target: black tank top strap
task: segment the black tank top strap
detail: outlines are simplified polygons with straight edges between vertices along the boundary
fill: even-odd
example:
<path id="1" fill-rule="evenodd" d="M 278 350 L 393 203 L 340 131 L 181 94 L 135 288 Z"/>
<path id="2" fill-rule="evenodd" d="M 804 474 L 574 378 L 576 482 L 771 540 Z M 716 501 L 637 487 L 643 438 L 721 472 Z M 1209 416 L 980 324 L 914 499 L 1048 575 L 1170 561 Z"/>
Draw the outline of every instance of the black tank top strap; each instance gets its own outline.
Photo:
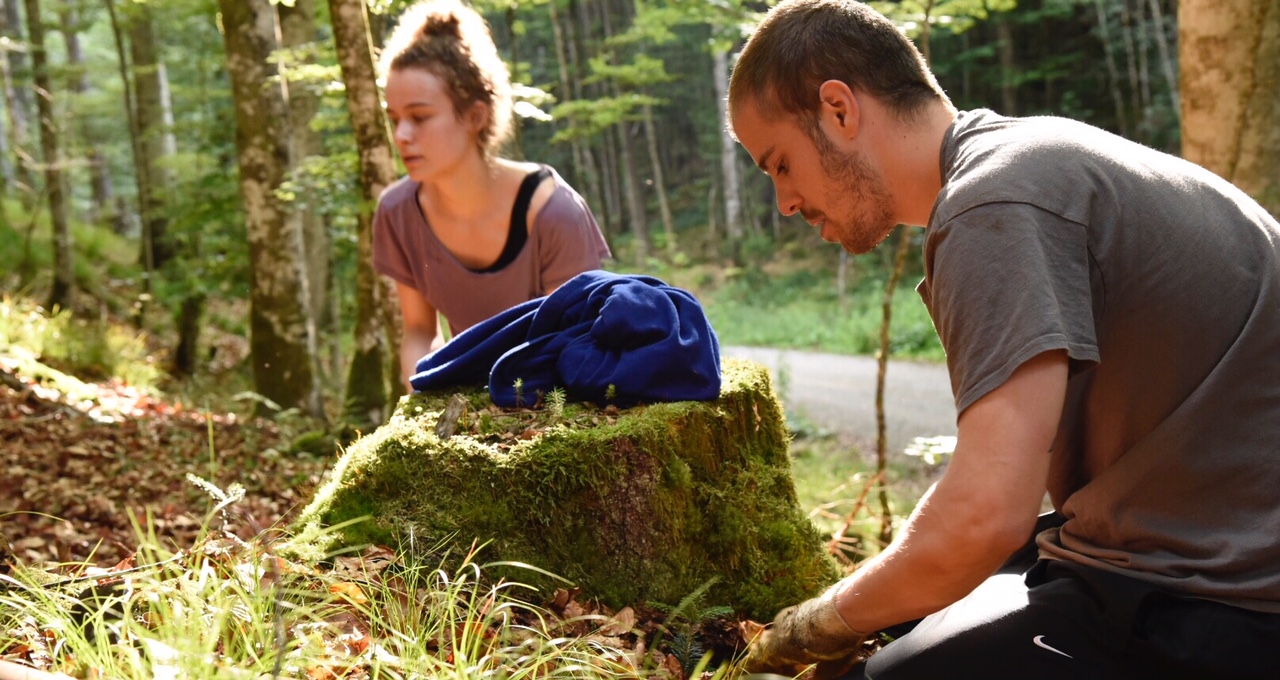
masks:
<path id="1" fill-rule="evenodd" d="M 493 272 L 501 270 L 515 260 L 528 240 L 529 225 L 527 223 L 527 218 L 532 199 L 540 184 L 552 174 L 549 166 L 541 165 L 538 170 L 530 173 L 523 179 L 518 191 L 512 212 L 508 237 L 503 250 L 496 262 L 481 272 Z"/>

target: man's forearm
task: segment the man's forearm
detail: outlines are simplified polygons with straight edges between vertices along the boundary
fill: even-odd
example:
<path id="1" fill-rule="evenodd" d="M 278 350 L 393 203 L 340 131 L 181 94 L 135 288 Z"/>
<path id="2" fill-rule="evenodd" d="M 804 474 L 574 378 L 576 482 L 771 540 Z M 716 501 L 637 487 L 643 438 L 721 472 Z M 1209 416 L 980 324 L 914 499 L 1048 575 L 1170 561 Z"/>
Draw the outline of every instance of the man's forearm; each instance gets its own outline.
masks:
<path id="1" fill-rule="evenodd" d="M 850 628 L 868 633 L 934 613 L 962 598 L 998 569 L 1021 543 L 1009 540 L 1005 532 L 993 528 L 975 513 L 950 508 L 947 490 L 941 483 L 926 494 L 894 543 L 886 550 L 866 562 L 858 571 L 835 585 L 837 606 Z"/>
<path id="2" fill-rule="evenodd" d="M 971 405 L 958 419 L 957 448 L 942 479 L 919 503 L 897 541 L 841 584 L 836 604 L 850 626 L 865 633 L 930 614 L 963 597 L 990 575 L 1030 537 L 1045 489 L 1050 455 L 1049 451 L 1062 409 L 1067 375 L 1066 353 L 1059 350 L 1042 353 L 1023 363 L 1003 384 Z"/>

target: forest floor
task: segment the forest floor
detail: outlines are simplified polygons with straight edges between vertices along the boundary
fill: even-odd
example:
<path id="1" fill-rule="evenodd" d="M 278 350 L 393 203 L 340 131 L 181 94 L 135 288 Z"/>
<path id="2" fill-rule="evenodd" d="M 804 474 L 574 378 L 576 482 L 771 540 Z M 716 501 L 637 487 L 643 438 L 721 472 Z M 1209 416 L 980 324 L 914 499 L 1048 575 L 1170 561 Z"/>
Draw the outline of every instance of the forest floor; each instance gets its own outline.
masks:
<path id="1" fill-rule="evenodd" d="M 90 384 L 97 392 L 92 408 L 73 405 L 38 382 L 24 380 L 0 359 L 0 528 L 0 580 L 14 586 L 19 564 L 38 569 L 63 582 L 93 581 L 89 592 L 124 582 L 156 553 L 143 554 L 138 546 L 159 546 L 173 555 L 172 572 L 201 572 L 211 560 L 238 570 L 284 535 L 291 518 L 310 499 L 330 459 L 286 452 L 290 433 L 270 421 L 188 409 L 116 383 Z M 696 661 L 691 649 L 710 651 L 721 664 L 745 648 L 742 625 L 738 620 L 719 616 L 697 622 L 697 645 L 679 656 L 663 641 L 665 614 L 643 603 L 617 612 L 562 589 L 545 606 L 546 620 L 531 614 L 524 625 L 545 625 L 559 637 L 609 651 L 621 677 L 690 678 Z M 401 558 L 385 547 L 375 546 L 364 554 L 338 558 L 319 569 L 278 560 L 285 572 L 306 574 L 314 591 L 336 593 L 341 606 L 325 618 L 321 647 L 300 664 L 307 678 L 366 678 L 387 657 L 374 632 L 386 625 L 366 608 L 348 602 L 351 590 L 385 589 L 401 598 L 395 578 L 384 580 L 380 573 Z M 0 678 L 112 677 L 112 671 L 56 650 L 68 631 L 27 620 L 15 630 L 0 630 Z M 214 516 L 219 495 L 236 495 L 235 484 L 244 486 L 244 497 Z M 13 676 L 33 669 L 50 673 Z M 723 673 L 706 673 L 702 677 L 723 677 Z M 162 670 L 153 665 L 145 674 Z"/>
<path id="2" fill-rule="evenodd" d="M 218 501 L 188 477 L 192 475 L 224 490 L 237 483 L 244 487 L 245 497 L 227 511 L 228 529 L 245 540 L 283 527 L 309 498 L 329 460 L 281 451 L 288 444 L 277 425 L 267 420 L 245 420 L 234 414 L 197 411 L 149 397 L 133 388 L 113 383 L 94 384 L 98 393 L 92 410 L 67 404 L 35 382 L 17 385 L 11 372 L 6 387 L 0 387 L 0 509 L 0 570 L 10 556 L 28 565 L 74 565 L 109 567 L 131 555 L 140 542 L 140 530 L 153 533 L 160 545 L 176 549 L 189 547 L 206 526 L 206 516 Z"/>

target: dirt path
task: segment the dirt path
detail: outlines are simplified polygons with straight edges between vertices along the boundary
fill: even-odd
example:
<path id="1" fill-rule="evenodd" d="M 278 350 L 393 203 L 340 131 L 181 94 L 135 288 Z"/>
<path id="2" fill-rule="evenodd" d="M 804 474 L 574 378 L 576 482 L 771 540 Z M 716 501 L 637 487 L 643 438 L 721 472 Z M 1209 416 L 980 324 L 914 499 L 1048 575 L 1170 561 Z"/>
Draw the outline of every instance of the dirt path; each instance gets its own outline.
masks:
<path id="1" fill-rule="evenodd" d="M 876 363 L 872 357 L 839 355 L 803 351 L 731 346 L 721 349 L 724 355 L 748 358 L 771 368 L 778 386 L 787 409 L 796 412 L 817 425 L 850 438 L 865 451 L 873 451 L 876 437 L 875 407 Z M 940 364 L 895 361 L 890 363 L 886 379 L 886 416 L 890 452 L 900 451 L 916 436 L 955 435 L 955 410 L 946 368 Z"/>

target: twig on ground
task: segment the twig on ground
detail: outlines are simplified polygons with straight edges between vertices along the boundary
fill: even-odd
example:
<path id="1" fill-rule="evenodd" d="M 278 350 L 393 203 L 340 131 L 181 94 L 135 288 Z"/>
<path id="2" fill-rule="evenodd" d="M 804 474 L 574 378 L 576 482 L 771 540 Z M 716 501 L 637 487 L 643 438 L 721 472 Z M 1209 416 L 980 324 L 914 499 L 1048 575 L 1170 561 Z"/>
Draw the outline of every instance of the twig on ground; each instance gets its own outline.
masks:
<path id="1" fill-rule="evenodd" d="M 844 538 L 846 533 L 852 525 L 856 516 L 866 505 L 866 500 L 871 490 L 882 480 L 885 470 L 880 470 L 867 481 L 853 507 L 847 515 L 841 527 L 833 533 L 832 537 L 828 544 L 829 550 L 841 560 L 849 564 L 850 562 L 840 549 L 840 543 Z"/>

